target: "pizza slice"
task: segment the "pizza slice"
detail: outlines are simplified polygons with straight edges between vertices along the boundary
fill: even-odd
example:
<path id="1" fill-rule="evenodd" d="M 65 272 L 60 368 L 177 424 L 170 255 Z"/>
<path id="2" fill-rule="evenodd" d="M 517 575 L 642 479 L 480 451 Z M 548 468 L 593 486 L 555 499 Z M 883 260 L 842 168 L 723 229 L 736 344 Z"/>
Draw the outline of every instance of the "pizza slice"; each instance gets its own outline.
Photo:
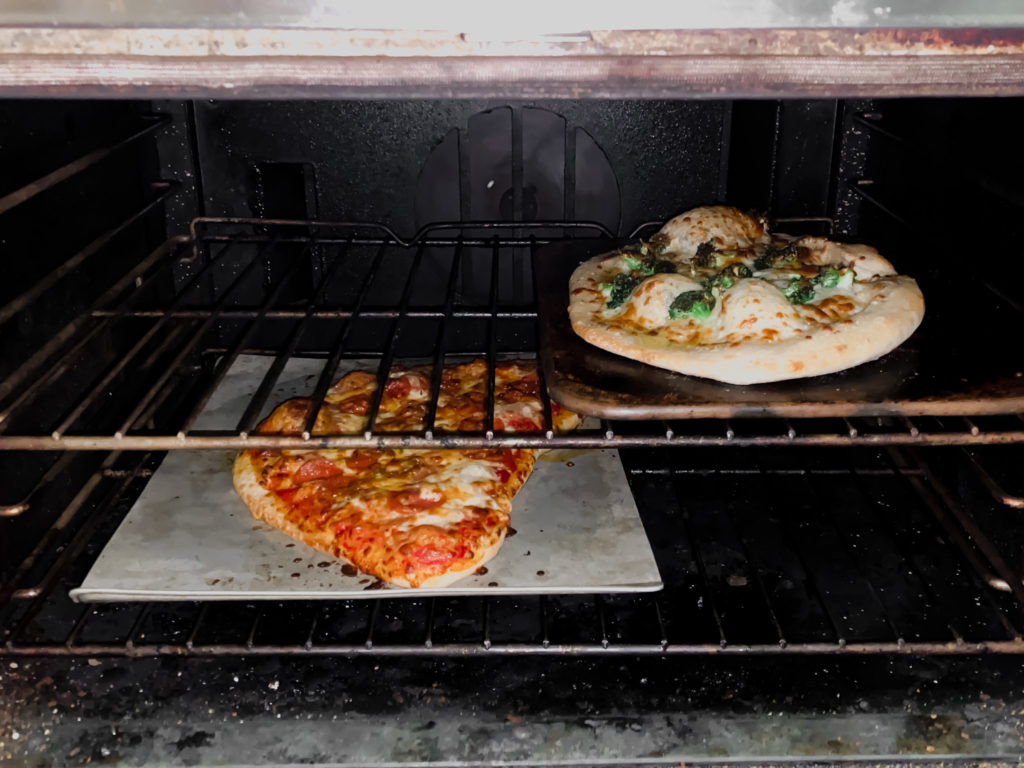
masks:
<path id="1" fill-rule="evenodd" d="M 303 543 L 351 563 L 364 572 L 390 583 L 407 587 L 442 587 L 474 571 L 497 553 L 508 529 L 512 498 L 525 482 L 534 464 L 535 452 L 527 449 L 414 450 L 355 449 L 302 451 L 251 450 L 240 453 L 234 468 L 234 486 L 255 516 Z M 437 433 L 483 430 L 488 367 L 481 361 L 444 368 L 434 426 Z M 536 366 L 532 361 L 518 361 L 496 365 L 494 430 L 530 432 L 543 428 L 543 411 Z M 397 432 L 423 429 L 430 393 L 430 367 L 392 368 L 386 381 L 375 426 L 376 430 Z M 314 434 L 358 433 L 365 428 L 367 411 L 376 387 L 375 375 L 358 370 L 345 376 L 330 390 L 316 420 Z M 310 400 L 293 399 L 281 404 L 257 429 L 264 434 L 300 434 L 311 407 Z M 579 417 L 551 404 L 555 430 L 573 429 Z"/>
<path id="2" fill-rule="evenodd" d="M 763 222 L 733 208 L 714 206 L 695 209 L 674 218 L 649 240 L 585 261 L 571 276 L 569 314 L 574 331 L 590 343 L 617 354 L 674 371 L 735 384 L 756 384 L 832 373 L 881 357 L 907 340 L 923 319 L 924 300 L 914 279 L 901 275 L 871 246 L 838 243 L 819 237 L 795 237 L 767 232 Z"/>

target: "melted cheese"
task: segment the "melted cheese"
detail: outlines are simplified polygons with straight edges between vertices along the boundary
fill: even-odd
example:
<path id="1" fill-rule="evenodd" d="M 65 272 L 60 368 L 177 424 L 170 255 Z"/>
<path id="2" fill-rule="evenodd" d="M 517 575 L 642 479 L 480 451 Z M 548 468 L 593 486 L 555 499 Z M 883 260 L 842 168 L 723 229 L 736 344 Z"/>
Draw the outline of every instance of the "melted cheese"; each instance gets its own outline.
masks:
<path id="1" fill-rule="evenodd" d="M 729 342 L 746 338 L 758 338 L 768 341 L 775 341 L 792 336 L 805 328 L 805 323 L 800 314 L 776 286 L 769 282 L 757 278 L 741 280 L 724 294 L 721 300 L 722 310 L 718 317 L 719 323 L 719 340 Z"/>
<path id="2" fill-rule="evenodd" d="M 680 274 L 658 274 L 648 278 L 634 290 L 621 309 L 621 318 L 645 328 L 655 328 L 664 325 L 667 319 L 670 305 L 679 294 L 690 291 L 703 289 L 699 283 L 691 278 Z"/>
<path id="3" fill-rule="evenodd" d="M 838 243 L 819 237 L 805 237 L 798 240 L 798 244 L 809 251 L 806 261 L 813 265 L 828 265 L 853 268 L 857 280 L 865 281 L 880 277 L 895 275 L 896 271 L 890 262 L 879 254 L 875 248 L 867 245 Z"/>
<path id="4" fill-rule="evenodd" d="M 693 209 L 672 219 L 663 226 L 661 233 L 669 237 L 671 249 L 686 257 L 692 256 L 701 244 L 710 240 L 718 250 L 746 249 L 764 241 L 767 236 L 761 223 L 735 208 L 724 206 L 708 206 Z"/>

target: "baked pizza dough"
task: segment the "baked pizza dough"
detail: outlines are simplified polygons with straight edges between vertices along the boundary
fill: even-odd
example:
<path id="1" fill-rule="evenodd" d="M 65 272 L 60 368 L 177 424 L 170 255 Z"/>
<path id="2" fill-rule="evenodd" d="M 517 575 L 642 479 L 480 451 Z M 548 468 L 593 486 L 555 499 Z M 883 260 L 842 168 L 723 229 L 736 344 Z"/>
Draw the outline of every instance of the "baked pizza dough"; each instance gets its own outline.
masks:
<path id="1" fill-rule="evenodd" d="M 650 240 L 590 259 L 578 267 L 571 276 L 569 314 L 573 330 L 586 341 L 611 352 L 676 372 L 742 385 L 779 381 L 834 373 L 883 356 L 904 342 L 922 322 L 924 299 L 914 279 L 897 274 L 892 265 L 871 246 L 845 244 L 818 237 L 797 238 L 767 232 L 763 223 L 729 206 L 700 207 L 673 218 Z"/>
<path id="2" fill-rule="evenodd" d="M 524 449 L 353 449 L 349 450 L 244 450 L 234 464 L 234 487 L 254 516 L 306 545 L 339 558 L 380 580 L 404 587 L 442 587 L 474 571 L 497 554 L 508 529 L 512 498 L 527 480 L 535 461 L 535 451 Z M 535 362 L 513 361 L 495 366 L 494 430 L 517 432 L 537 432 L 545 425 Z M 483 430 L 487 366 L 480 360 L 443 369 L 434 425 L 435 433 Z M 430 367 L 392 368 L 384 388 L 375 427 L 378 432 L 422 431 L 430 395 Z M 313 435 L 362 433 L 366 425 L 366 415 L 377 384 L 374 374 L 357 370 L 344 377 L 328 392 L 313 429 Z M 264 434 L 301 434 L 312 405 L 308 399 L 293 399 L 279 405 L 257 430 Z M 580 418 L 552 404 L 553 428 L 562 432 L 573 428 Z"/>

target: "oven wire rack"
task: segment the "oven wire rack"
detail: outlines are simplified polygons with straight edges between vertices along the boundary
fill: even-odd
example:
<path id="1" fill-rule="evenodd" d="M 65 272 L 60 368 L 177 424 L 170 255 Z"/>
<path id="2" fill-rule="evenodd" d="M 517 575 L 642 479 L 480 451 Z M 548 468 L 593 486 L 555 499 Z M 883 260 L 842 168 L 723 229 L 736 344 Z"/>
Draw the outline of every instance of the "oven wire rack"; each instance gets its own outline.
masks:
<path id="1" fill-rule="evenodd" d="M 586 655 L 917 654 L 1024 654 L 1024 590 L 969 512 L 955 501 L 928 465 L 904 449 L 838 451 L 808 459 L 766 450 L 717 451 L 713 468 L 700 450 L 624 452 L 629 481 L 641 507 L 666 586 L 656 594 L 295 601 L 106 603 L 82 606 L 70 602 L 66 587 L 78 583 L 158 462 L 155 454 L 123 454 L 104 461 L 74 526 L 55 532 L 43 556 L 20 571 L 26 586 L 6 589 L 0 615 L 1 655 L 345 655 L 414 656 L 564 654 Z M 786 504 L 790 492 L 799 492 L 802 504 Z"/>
<path id="2" fill-rule="evenodd" d="M 535 434 L 510 434 L 490 429 L 475 433 L 437 434 L 433 425 L 442 365 L 469 357 L 485 358 L 491 377 L 485 409 L 492 423 L 494 366 L 504 356 L 535 352 L 538 314 L 530 275 L 539 247 L 557 238 L 612 235 L 599 224 L 563 221 L 528 224 L 493 222 L 431 224 L 405 240 L 381 224 L 205 218 L 194 221 L 189 235 L 170 238 L 117 280 L 59 333 L 0 380 L 0 450 L 144 450 L 286 448 L 589 447 L 938 445 L 1015 443 L 1024 440 L 1024 415 L 988 416 L 695 420 L 617 424 L 602 421 L 600 428 L 555 435 L 544 388 L 545 429 Z M 373 358 L 380 379 L 413 348 L 432 357 L 431 406 L 423 431 L 385 434 L 374 430 L 382 388 L 371 403 L 366 430 L 357 434 L 312 436 L 310 423 L 301 436 L 262 435 L 252 432 L 288 359 L 297 355 L 325 359 L 311 397 L 318 411 L 342 358 Z M 234 431 L 216 432 L 191 428 L 199 411 L 238 354 L 273 355 L 274 362 Z M 0 322 L 10 320 L 29 307 L 31 297 L 20 296 L 0 310 Z M 62 400 L 55 394 L 72 374 L 86 385 Z M 375 339 L 367 345 L 353 329 L 362 327 Z M 113 338 L 118 344 L 99 355 L 95 351 Z M 191 404 L 175 411 L 174 402 Z M 420 290 L 432 279 L 432 291 Z"/>

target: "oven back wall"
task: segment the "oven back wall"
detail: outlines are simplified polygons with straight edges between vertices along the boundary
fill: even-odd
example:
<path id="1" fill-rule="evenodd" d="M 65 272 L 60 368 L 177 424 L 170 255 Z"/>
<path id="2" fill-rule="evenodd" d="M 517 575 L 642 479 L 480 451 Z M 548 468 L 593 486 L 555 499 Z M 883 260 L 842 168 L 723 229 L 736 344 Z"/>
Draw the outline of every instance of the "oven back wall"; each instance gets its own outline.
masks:
<path id="1" fill-rule="evenodd" d="M 668 217 L 688 207 L 725 198 L 727 165 L 723 145 L 728 141 L 730 102 L 607 101 L 549 101 L 545 102 L 425 101 L 245 102 L 194 102 L 194 116 L 205 213 L 212 216 L 316 217 L 325 220 L 362 220 L 388 223 L 396 232 L 407 234 L 441 214 L 447 219 L 583 219 L 585 214 L 598 215 L 611 230 L 626 233 L 644 221 Z M 417 198 L 417 191 L 429 189 L 437 194 Z"/>

